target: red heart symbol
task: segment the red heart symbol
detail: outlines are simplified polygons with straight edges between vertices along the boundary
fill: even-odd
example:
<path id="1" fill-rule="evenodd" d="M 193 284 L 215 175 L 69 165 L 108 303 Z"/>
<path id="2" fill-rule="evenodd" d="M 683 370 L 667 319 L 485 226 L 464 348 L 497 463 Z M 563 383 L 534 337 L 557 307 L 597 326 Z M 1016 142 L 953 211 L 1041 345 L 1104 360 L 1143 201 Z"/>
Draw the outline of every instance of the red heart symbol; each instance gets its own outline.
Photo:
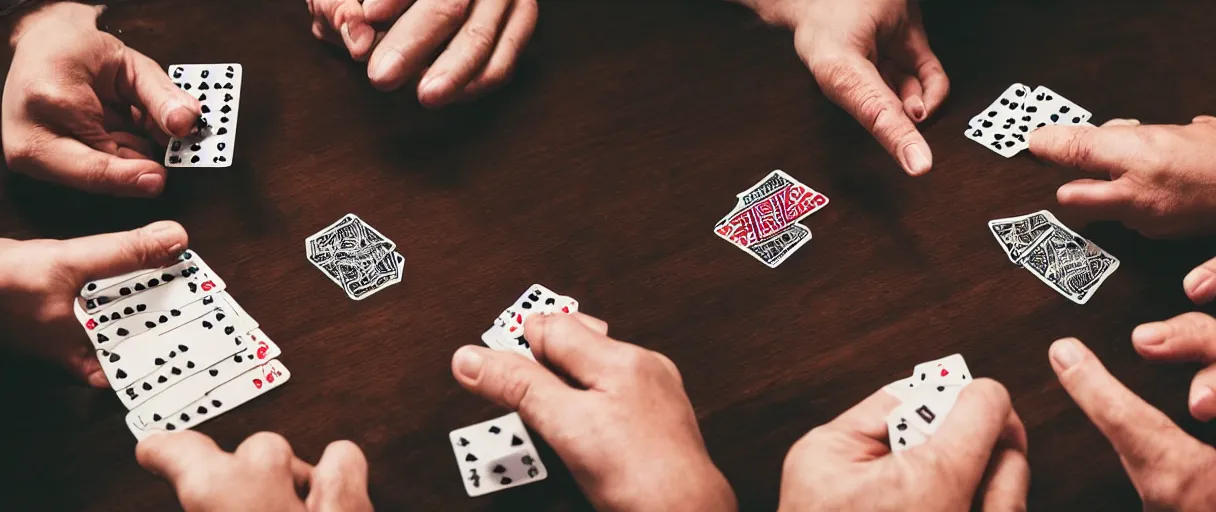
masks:
<path id="1" fill-rule="evenodd" d="M 215 286 L 213 282 L 211 281 L 207 281 L 203 283 L 202 283 L 201 287 L 203 291 L 209 291 Z"/>
<path id="2" fill-rule="evenodd" d="M 262 381 L 259 379 L 255 378 L 253 381 L 254 384 L 257 389 L 261 389 L 262 385 Z"/>
<path id="3" fill-rule="evenodd" d="M 268 351 L 268 345 L 264 342 L 259 342 L 259 347 L 257 351 L 257 355 L 258 359 L 264 359 Z"/>
<path id="4" fill-rule="evenodd" d="M 514 317 L 514 321 L 519 324 L 521 324 L 525 321 L 521 314 L 516 314 Z"/>
<path id="5" fill-rule="evenodd" d="M 943 368 L 941 371 L 940 376 L 944 377 L 948 375 L 949 373 L 947 369 Z"/>
<path id="6" fill-rule="evenodd" d="M 268 374 L 266 377 L 268 383 L 273 383 L 275 379 L 275 374 Z"/>
<path id="7" fill-rule="evenodd" d="M 562 308 L 562 312 L 568 314 L 570 313 L 570 310 L 568 306 Z"/>
<path id="8" fill-rule="evenodd" d="M 509 332 L 513 333 L 517 328 L 516 326 L 512 326 L 509 328 Z"/>
<path id="9" fill-rule="evenodd" d="M 98 325 L 96 321 L 94 319 L 90 318 L 85 325 L 88 330 L 92 330 L 93 329 Z"/>

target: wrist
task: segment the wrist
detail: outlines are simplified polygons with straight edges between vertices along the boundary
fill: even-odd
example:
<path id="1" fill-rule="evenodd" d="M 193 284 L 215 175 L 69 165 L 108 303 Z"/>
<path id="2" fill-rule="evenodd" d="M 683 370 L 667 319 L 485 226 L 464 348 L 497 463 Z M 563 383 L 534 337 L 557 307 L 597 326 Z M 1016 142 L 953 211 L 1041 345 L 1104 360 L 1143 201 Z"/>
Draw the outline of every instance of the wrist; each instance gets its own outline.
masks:
<path id="1" fill-rule="evenodd" d="M 76 2 L 59 0 L 39 1 L 35 0 L 27 2 L 20 7 L 18 11 L 9 16 L 5 17 L 9 35 L 8 39 L 10 48 L 15 50 L 20 40 L 35 27 L 51 19 L 56 19 L 70 23 L 85 24 L 91 28 L 96 28 L 96 21 L 105 6 L 92 6 Z"/>
<path id="2" fill-rule="evenodd" d="M 627 478 L 627 482 L 602 482 L 603 489 L 608 490 L 595 505 L 597 510 L 620 512 L 634 512 L 660 510 L 667 512 L 737 512 L 738 506 L 734 492 L 723 474 L 707 458 L 703 461 L 683 463 L 662 464 L 633 472 Z"/>
<path id="3" fill-rule="evenodd" d="M 792 0 L 731 0 L 751 9 L 768 24 L 782 26 L 789 28 L 793 27 L 796 17 L 792 14 L 795 9 L 796 2 Z"/>

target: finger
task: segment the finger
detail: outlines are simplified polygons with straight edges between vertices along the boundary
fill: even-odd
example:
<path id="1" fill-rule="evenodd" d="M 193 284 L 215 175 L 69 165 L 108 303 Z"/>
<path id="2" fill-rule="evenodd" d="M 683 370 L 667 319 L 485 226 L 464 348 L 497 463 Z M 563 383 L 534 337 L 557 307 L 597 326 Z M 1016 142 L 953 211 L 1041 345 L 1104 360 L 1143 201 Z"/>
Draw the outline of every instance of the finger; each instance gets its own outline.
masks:
<path id="1" fill-rule="evenodd" d="M 566 315 L 532 315 L 525 324 L 525 336 L 538 359 L 554 366 L 588 389 L 600 387 L 602 379 L 612 376 L 617 365 L 628 355 L 629 346 L 600 334 L 587 326 L 581 321 Z"/>
<path id="2" fill-rule="evenodd" d="M 294 484 L 297 490 L 308 488 L 309 483 L 314 467 L 310 464 L 297 457 L 293 456 L 291 463 L 291 471 Z"/>
<path id="3" fill-rule="evenodd" d="M 829 422 L 824 427 L 833 430 L 842 432 L 854 437 L 864 438 L 885 445 L 888 435 L 886 424 L 886 418 L 894 408 L 899 405 L 899 399 L 884 390 L 880 389 Z"/>
<path id="4" fill-rule="evenodd" d="M 389 23 L 396 20 L 409 8 L 415 3 L 415 0 L 363 0 L 362 7 L 366 19 L 371 23 Z"/>
<path id="5" fill-rule="evenodd" d="M 79 364 L 74 366 L 81 368 L 82 380 L 86 382 L 92 387 L 100 389 L 110 389 L 108 379 L 97 358 L 95 353 L 91 353 Z"/>
<path id="6" fill-rule="evenodd" d="M 511 13 L 503 29 L 496 47 L 488 62 L 477 77 L 466 86 L 460 96 L 460 100 L 466 100 L 479 96 L 497 88 L 509 81 L 522 52 L 533 34 L 538 15 L 538 5 L 536 0 L 514 0 Z"/>
<path id="7" fill-rule="evenodd" d="M 126 48 L 123 54 L 125 58 L 124 63 L 116 77 L 116 89 L 120 95 L 150 114 L 157 124 L 165 133 L 180 137 L 184 137 L 190 134 L 201 115 L 201 105 L 194 97 L 175 85 L 159 64 L 133 49 Z"/>
<path id="8" fill-rule="evenodd" d="M 152 147 L 146 138 L 127 132 L 110 132 L 110 135 L 118 145 L 120 152 L 117 156 L 124 158 L 132 158 L 131 153 L 122 154 L 121 149 L 128 149 L 132 152 L 140 157 L 150 159 L 152 154 Z"/>
<path id="9" fill-rule="evenodd" d="M 82 284 L 86 281 L 114 276 L 141 269 L 163 266 L 178 257 L 188 244 L 188 236 L 180 224 L 170 221 L 160 221 L 132 231 L 105 234 L 66 240 L 60 243 L 59 254 L 60 262 L 73 271 Z"/>
<path id="10" fill-rule="evenodd" d="M 990 379 L 977 379 L 963 389 L 949 415 L 933 437 L 925 444 L 932 446 L 931 451 L 940 455 L 945 469 L 964 482 L 964 488 L 974 489 L 981 481 L 997 442 L 1007 430 L 1007 418 L 1014 417 L 1011 400 L 1007 391 L 1002 385 Z"/>
<path id="11" fill-rule="evenodd" d="M 1111 375 L 1102 364 L 1079 340 L 1069 338 L 1056 341 L 1049 350 L 1051 364 L 1064 388 L 1082 410 L 1106 437 L 1120 455 L 1133 482 L 1157 460 L 1162 460 L 1168 450 L 1184 450 L 1197 442 L 1185 434 L 1162 413 L 1142 400 Z"/>
<path id="12" fill-rule="evenodd" d="M 917 122 L 923 121 L 943 104 L 949 92 L 950 86 L 948 77 L 940 61 L 930 47 L 927 36 L 920 18 L 918 8 L 912 12 L 913 18 L 909 23 L 906 38 L 893 48 L 893 58 L 905 69 L 911 71 L 911 77 L 902 83 L 900 97 L 904 99 L 905 107 L 911 107 L 908 112 L 909 117 Z"/>
<path id="13" fill-rule="evenodd" d="M 464 22 L 470 0 L 420 0 L 400 17 L 374 51 L 369 61 L 369 78 L 375 88 L 386 91 L 398 88 L 408 80 L 419 76 L 422 70 L 437 52 L 438 48 L 454 34 Z"/>
<path id="14" fill-rule="evenodd" d="M 1102 128 L 1075 126 L 1052 125 L 1035 130 L 1030 137 L 1030 151 L 1039 158 L 1064 166 L 1095 173 L 1107 173 L 1117 176 L 1138 165 L 1153 151 L 1136 132 L 1142 128 L 1121 126 Z"/>
<path id="15" fill-rule="evenodd" d="M 1152 360 L 1176 362 L 1197 362 L 1208 364 L 1216 363 L 1216 320 L 1210 316 L 1199 312 L 1189 312 L 1161 322 L 1146 323 L 1135 328 L 1132 334 L 1133 345 L 1142 356 Z"/>
<path id="16" fill-rule="evenodd" d="M 419 85 L 418 96 L 423 105 L 432 108 L 439 108 L 452 102 L 458 94 L 485 66 L 495 49 L 502 21 L 511 6 L 512 0 L 475 0 L 467 21 L 423 77 Z"/>
<path id="17" fill-rule="evenodd" d="M 570 315 L 589 329 L 601 335 L 606 336 L 609 328 L 607 322 L 592 316 L 580 312 Z"/>
<path id="18" fill-rule="evenodd" d="M 1183 286 L 1188 297 L 1196 304 L 1205 304 L 1212 301 L 1216 296 L 1216 257 L 1202 264 L 1198 267 L 1190 272 L 1183 280 Z"/>
<path id="19" fill-rule="evenodd" d="M 578 399 L 576 391 L 543 366 L 514 353 L 494 351 L 483 347 L 466 346 L 457 350 L 453 357 L 452 372 L 457 381 L 470 392 L 510 409 L 518 411 L 527 423 L 543 433 L 558 418 L 564 408 Z"/>
<path id="20" fill-rule="evenodd" d="M 999 448 L 992 456 L 985 474 L 985 480 L 980 489 L 981 494 L 979 510 L 1014 511 L 1026 511 L 1030 479 L 1030 470 L 1025 453 L 1012 448 Z"/>
<path id="21" fill-rule="evenodd" d="M 318 23 L 323 27 L 331 27 L 336 28 L 341 43 L 348 51 L 353 59 L 360 62 L 364 61 L 369 57 L 375 37 L 375 31 L 365 19 L 364 8 L 357 0 L 326 0 L 320 4 L 320 12 L 325 23 Z M 332 31 L 328 30 L 320 30 L 324 35 L 329 36 Z"/>
<path id="22" fill-rule="evenodd" d="M 1057 199 L 1061 206 L 1068 208 L 1083 216 L 1089 221 L 1112 220 L 1124 220 L 1135 208 L 1135 190 L 1122 180 L 1109 181 L 1088 179 L 1079 179 L 1061 186 L 1057 191 Z"/>
<path id="23" fill-rule="evenodd" d="M 800 37 L 796 40 L 800 54 L 811 70 L 825 95 L 848 112 L 873 134 L 880 144 L 884 146 L 890 154 L 898 160 L 909 175 L 918 176 L 927 173 L 932 166 L 932 156 L 927 144 L 905 112 L 903 105 L 895 94 L 885 83 L 872 63 L 856 50 L 847 48 L 815 47 L 814 41 L 806 37 Z"/>
<path id="24" fill-rule="evenodd" d="M 166 479 L 172 484 L 176 484 L 181 478 L 193 469 L 201 469 L 210 466 L 209 462 L 226 455 L 211 438 L 194 431 L 172 432 L 174 433 L 162 432 L 156 433 L 140 441 L 136 448 L 136 458 L 140 465 L 150 472 Z"/>
<path id="25" fill-rule="evenodd" d="M 1115 118 L 1117 119 L 1112 119 L 1102 124 L 1101 127 L 1106 128 L 1106 127 L 1123 126 L 1137 126 L 1141 125 L 1141 121 L 1134 119 L 1123 119 Z"/>
<path id="26" fill-rule="evenodd" d="M 276 433 L 263 431 L 253 434 L 243 441 L 232 454 L 238 458 L 271 472 L 271 474 L 277 474 L 281 472 L 292 473 L 293 463 L 296 458 L 289 442 L 282 436 Z"/>
<path id="27" fill-rule="evenodd" d="M 329 444 L 312 474 L 310 482 L 310 491 L 306 501 L 307 509 L 311 512 L 350 512 L 371 511 L 372 507 L 368 495 L 368 464 L 362 451 L 351 441 L 336 441 Z"/>
<path id="28" fill-rule="evenodd" d="M 163 190 L 165 179 L 165 169 L 158 163 L 144 159 L 123 158 L 97 150 L 74 139 L 59 137 L 48 142 L 27 159 L 19 159 L 15 166 L 27 170 L 31 174 L 64 185 L 90 192 L 135 197 L 153 197 Z"/>
<path id="29" fill-rule="evenodd" d="M 1207 115 L 1202 115 L 1194 118 L 1192 120 L 1193 123 L 1216 124 L 1216 117 L 1211 116 Z"/>
<path id="30" fill-rule="evenodd" d="M 1208 366 L 1198 372 L 1192 382 L 1188 400 L 1188 404 L 1191 415 L 1197 420 L 1206 422 L 1216 418 L 1216 366 Z"/>

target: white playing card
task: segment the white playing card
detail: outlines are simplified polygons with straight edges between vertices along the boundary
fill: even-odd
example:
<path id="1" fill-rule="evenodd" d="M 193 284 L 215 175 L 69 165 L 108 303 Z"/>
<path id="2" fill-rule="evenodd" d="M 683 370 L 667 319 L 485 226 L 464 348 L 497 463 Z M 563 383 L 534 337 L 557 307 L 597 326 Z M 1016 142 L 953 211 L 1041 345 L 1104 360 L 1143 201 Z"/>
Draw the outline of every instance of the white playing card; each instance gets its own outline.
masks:
<path id="1" fill-rule="evenodd" d="M 1036 246 L 1054 229 L 1053 225 L 1058 223 L 1050 212 L 1044 210 L 1030 214 L 1016 217 L 991 220 L 988 224 L 990 231 L 998 241 L 1011 261 L 1019 266 L 1027 253 Z"/>
<path id="2" fill-rule="evenodd" d="M 949 356 L 917 365 L 911 378 L 921 384 L 932 385 L 963 386 L 970 383 L 972 378 L 964 360 L 960 354 L 954 354 Z"/>
<path id="3" fill-rule="evenodd" d="M 894 414 L 887 418 L 888 431 L 892 452 L 898 452 L 910 449 L 926 442 L 928 438 L 918 430 L 912 427 L 909 423 L 907 419 L 900 415 Z"/>
<path id="4" fill-rule="evenodd" d="M 979 143 L 1006 158 L 1012 157 L 1028 147 L 1028 136 L 1031 129 L 1031 117 L 1024 109 L 1031 90 L 1026 86 L 1016 82 L 1008 88 L 987 108 L 972 119 L 966 132 L 968 138 Z"/>
<path id="5" fill-rule="evenodd" d="M 530 359 L 536 360 L 524 335 L 524 325 L 528 317 L 538 313 L 547 315 L 555 313 L 572 314 L 578 311 L 578 302 L 573 298 L 559 295 L 539 284 L 533 284 L 507 309 L 497 318 L 492 326 L 483 334 L 482 339 L 487 345 L 497 350 L 510 350 Z"/>
<path id="6" fill-rule="evenodd" d="M 168 73 L 176 85 L 199 100 L 202 107 L 202 118 L 205 122 L 197 134 L 183 138 L 172 137 L 163 163 L 167 167 L 228 167 L 232 164 L 238 118 L 242 77 L 243 73 L 241 65 L 234 63 L 218 64 L 187 64 L 170 66 Z"/>
<path id="7" fill-rule="evenodd" d="M 236 326 L 237 319 L 221 308 L 215 308 L 171 330 L 132 337 L 113 347 L 97 350 L 97 357 L 113 389 L 120 390 L 163 367 L 170 369 L 176 367 L 182 370 L 207 367 L 224 358 L 241 350 L 243 342 Z"/>
<path id="8" fill-rule="evenodd" d="M 961 354 L 954 354 L 949 356 L 916 365 L 912 376 L 888 384 L 883 389 L 900 400 L 900 404 L 887 417 L 888 433 L 893 453 L 908 449 L 923 443 L 936 432 L 954 406 L 962 390 L 974 380 Z"/>
<path id="9" fill-rule="evenodd" d="M 505 489 L 543 480 L 547 477 L 547 472 L 518 414 L 512 413 L 505 416 L 452 431 L 449 436 L 466 491 L 471 498 Z"/>
<path id="10" fill-rule="evenodd" d="M 106 288 L 93 292 L 91 297 L 85 298 L 83 308 L 85 312 L 91 314 L 106 308 L 116 302 L 131 298 L 139 294 L 159 287 L 179 279 L 190 279 L 194 274 L 211 275 L 216 275 L 203 259 L 191 251 L 185 251 L 175 264 L 163 268 L 142 270 L 136 275 L 116 283 Z"/>
<path id="11" fill-rule="evenodd" d="M 79 298 L 73 309 L 78 322 L 93 339 L 92 334 L 109 322 L 122 319 L 129 307 L 133 312 L 143 313 L 149 311 L 167 311 L 198 300 L 207 295 L 222 292 L 226 287 L 224 281 L 214 274 L 202 271 L 202 267 L 191 267 L 199 270 L 190 272 L 188 277 L 176 279 L 141 293 L 132 295 L 109 303 L 102 308 L 90 313 L 85 311 L 83 302 L 88 302 Z"/>
<path id="12" fill-rule="evenodd" d="M 1032 115 L 1031 126 L 1035 129 L 1048 125 L 1056 124 L 1073 126 L 1086 124 L 1092 116 L 1091 112 L 1044 86 L 1038 86 L 1030 95 L 1027 111 Z"/>
<path id="13" fill-rule="evenodd" d="M 292 376 L 285 366 L 277 360 L 272 360 L 262 365 L 250 369 L 208 391 L 202 396 L 158 421 L 154 421 L 145 428 L 137 428 L 143 420 L 138 415 L 148 413 L 140 408 L 128 412 L 127 424 L 137 439 L 141 440 L 156 431 L 179 431 L 192 428 L 210 419 L 218 416 L 285 383 Z"/>
<path id="14" fill-rule="evenodd" d="M 895 410 L 894 415 L 906 419 L 909 424 L 927 436 L 932 436 L 944 421 L 955 404 L 960 393 L 964 386 L 953 387 L 949 386 L 920 386 L 909 400 L 905 401 Z"/>
<path id="15" fill-rule="evenodd" d="M 160 269 L 141 269 L 116 276 L 99 279 L 86 283 L 80 293 L 80 297 L 87 299 L 93 298 L 104 290 L 118 284 L 144 275 Z"/>
<path id="16" fill-rule="evenodd" d="M 134 417 L 138 420 L 141 429 L 157 420 L 149 419 L 156 414 L 163 415 L 180 409 L 209 390 L 252 367 L 265 363 L 281 354 L 280 348 L 259 329 L 254 329 L 241 337 L 242 343 L 238 352 L 208 367 L 189 361 L 164 366 L 129 386 L 115 392 L 128 409 L 140 408 L 142 412 Z M 156 401 L 151 407 L 139 407 L 151 400 Z"/>
<path id="17" fill-rule="evenodd" d="M 1049 236 L 1028 251 L 1022 262 L 1023 266 L 1036 277 L 1064 296 L 1078 304 L 1084 304 L 1090 299 L 1105 280 L 1116 271 L 1120 264 L 1119 260 L 1096 245 L 1057 221 Z"/>

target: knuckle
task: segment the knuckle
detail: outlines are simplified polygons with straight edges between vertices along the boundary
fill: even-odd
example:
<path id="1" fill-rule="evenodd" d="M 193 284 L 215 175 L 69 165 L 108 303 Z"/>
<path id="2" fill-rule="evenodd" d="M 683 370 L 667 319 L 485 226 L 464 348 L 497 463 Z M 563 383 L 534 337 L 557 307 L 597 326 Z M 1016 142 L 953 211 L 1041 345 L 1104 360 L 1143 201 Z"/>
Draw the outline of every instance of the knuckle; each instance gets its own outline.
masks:
<path id="1" fill-rule="evenodd" d="M 1094 151 L 1092 141 L 1091 129 L 1072 131 L 1064 142 L 1064 161 L 1078 163 L 1088 162 L 1093 159 Z"/>
<path id="2" fill-rule="evenodd" d="M 682 384 L 683 380 L 682 375 L 677 366 L 670 358 L 663 354 L 658 352 L 651 352 L 655 357 L 663 366 L 671 376 L 675 378 L 676 381 Z"/>
<path id="3" fill-rule="evenodd" d="M 638 347 L 623 345 L 616 355 L 616 366 L 626 373 L 634 375 L 640 375 L 653 371 L 657 365 L 661 364 L 652 354 L 649 350 L 642 349 Z"/>
<path id="4" fill-rule="evenodd" d="M 367 464 L 366 459 L 362 451 L 354 442 L 347 440 L 339 440 L 331 443 L 327 446 L 326 452 L 330 453 L 338 458 L 341 466 L 346 469 L 353 469 L 356 467 L 366 468 Z"/>
<path id="5" fill-rule="evenodd" d="M 1146 507 L 1153 509 L 1168 509 L 1179 503 L 1188 485 L 1189 478 L 1174 471 L 1155 471 L 1139 490 Z"/>
<path id="6" fill-rule="evenodd" d="M 466 19 L 468 12 L 469 4 L 469 0 L 441 0 L 434 2 L 431 6 L 431 13 L 443 24 L 449 25 L 454 25 L 459 23 Z"/>
<path id="7" fill-rule="evenodd" d="M 192 474 L 182 479 L 177 486 L 177 494 L 184 508 L 188 510 L 193 509 L 200 509 L 205 507 L 212 501 L 211 496 L 221 489 L 216 489 L 210 474 L 204 471 L 199 473 Z"/>
<path id="8" fill-rule="evenodd" d="M 289 458 L 292 453 L 292 449 L 289 442 L 280 434 L 266 431 L 262 431 L 252 435 L 244 442 L 250 445 L 258 448 L 260 452 L 265 453 L 272 454 L 276 456 L 282 455 L 285 459 Z"/>
<path id="9" fill-rule="evenodd" d="M 475 55 L 488 55 L 493 49 L 497 40 L 497 31 L 494 27 L 476 23 L 470 23 L 463 28 L 464 35 Z"/>
<path id="10" fill-rule="evenodd" d="M 54 111 L 71 109 L 76 102 L 76 98 L 68 91 L 54 83 L 48 82 L 36 82 L 26 86 L 26 104 L 31 110 Z"/>

